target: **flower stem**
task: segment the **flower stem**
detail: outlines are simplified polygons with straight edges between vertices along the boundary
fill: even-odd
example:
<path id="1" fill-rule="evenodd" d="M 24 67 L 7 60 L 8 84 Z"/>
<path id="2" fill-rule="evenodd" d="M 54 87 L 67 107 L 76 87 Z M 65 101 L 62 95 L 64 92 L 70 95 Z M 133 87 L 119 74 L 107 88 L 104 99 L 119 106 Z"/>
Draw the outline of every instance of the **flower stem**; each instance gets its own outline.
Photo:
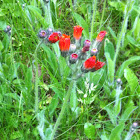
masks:
<path id="1" fill-rule="evenodd" d="M 92 18 L 91 29 L 90 40 L 92 40 L 93 28 L 94 24 L 94 20 L 96 12 L 96 10 L 97 0 L 94 0 L 93 5 L 93 14 Z"/>
<path id="2" fill-rule="evenodd" d="M 103 8 L 102 15 L 99 28 L 99 31 L 101 31 L 102 24 L 104 16 L 106 4 L 106 0 L 104 0 Z"/>
<path id="3" fill-rule="evenodd" d="M 35 62 L 35 109 L 36 115 L 38 112 L 38 99 L 39 101 L 38 94 L 38 66 L 37 55 L 37 51 L 39 47 L 43 42 L 43 40 L 41 41 L 40 42 L 37 46 L 34 54 Z"/>
<path id="4" fill-rule="evenodd" d="M 54 136 L 56 132 L 58 127 L 60 124 L 60 122 L 64 114 L 66 107 L 67 106 L 70 95 L 71 92 L 74 84 L 76 84 L 74 80 L 71 80 L 68 91 L 67 92 L 63 105 L 61 109 L 61 111 L 58 118 L 56 122 L 52 133 L 51 138 L 50 140 L 54 140 Z"/>
<path id="5" fill-rule="evenodd" d="M 122 39 L 125 35 L 128 21 L 129 16 L 133 7 L 132 5 L 131 7 L 129 6 L 133 4 L 133 0 L 129 0 L 127 3 L 126 7 L 125 8 L 124 16 L 124 20 L 122 24 L 122 28 L 119 36 L 117 42 L 116 48 L 116 52 L 114 58 L 114 70 L 115 68 L 116 62 L 117 56 L 118 56 L 121 45 L 121 41 L 124 41 Z"/>

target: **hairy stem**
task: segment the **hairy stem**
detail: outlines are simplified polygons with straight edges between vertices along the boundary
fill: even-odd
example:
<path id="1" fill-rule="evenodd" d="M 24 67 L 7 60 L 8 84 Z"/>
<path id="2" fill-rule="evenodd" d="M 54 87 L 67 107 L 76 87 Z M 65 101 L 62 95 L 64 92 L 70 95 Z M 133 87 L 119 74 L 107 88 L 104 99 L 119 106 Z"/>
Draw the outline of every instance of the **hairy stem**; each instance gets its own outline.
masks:
<path id="1" fill-rule="evenodd" d="M 103 20 L 105 11 L 106 4 L 106 0 L 104 0 L 103 8 L 102 15 L 100 23 L 99 32 L 101 29 Z"/>
<path id="2" fill-rule="evenodd" d="M 94 0 L 93 5 L 93 14 L 92 18 L 91 29 L 90 40 L 92 40 L 93 30 L 94 24 L 94 20 L 96 12 L 96 10 L 97 0 Z"/>
<path id="3" fill-rule="evenodd" d="M 58 118 L 56 122 L 52 133 L 51 138 L 50 140 L 54 140 L 54 136 L 56 132 L 58 127 L 60 124 L 60 122 L 63 117 L 66 107 L 68 103 L 69 97 L 70 99 L 70 94 L 72 90 L 74 84 L 76 84 L 74 80 L 73 79 L 70 83 L 69 88 L 66 95 L 63 105 L 61 109 L 61 111 Z"/>
<path id="4" fill-rule="evenodd" d="M 35 111 L 37 115 L 38 111 L 38 100 L 39 102 L 38 93 L 38 80 L 39 82 L 38 75 L 38 64 L 37 55 L 37 51 L 40 46 L 43 42 L 43 40 L 41 41 L 40 42 L 37 46 L 34 54 L 35 62 Z"/>

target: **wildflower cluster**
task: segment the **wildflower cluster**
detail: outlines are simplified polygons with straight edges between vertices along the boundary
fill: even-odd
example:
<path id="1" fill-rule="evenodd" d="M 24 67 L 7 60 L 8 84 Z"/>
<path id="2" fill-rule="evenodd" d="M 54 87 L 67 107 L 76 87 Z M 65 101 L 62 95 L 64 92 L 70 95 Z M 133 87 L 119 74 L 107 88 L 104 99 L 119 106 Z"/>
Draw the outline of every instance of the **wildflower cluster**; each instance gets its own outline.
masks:
<path id="1" fill-rule="evenodd" d="M 101 68 L 105 65 L 105 63 L 98 60 L 96 60 L 97 55 L 98 51 L 98 47 L 104 38 L 106 34 L 106 31 L 101 31 L 98 35 L 93 44 L 91 42 L 90 40 L 85 40 L 83 44 L 83 48 L 79 48 L 81 47 L 81 38 L 83 29 L 81 26 L 77 25 L 78 26 L 74 26 L 73 36 L 75 40 L 75 43 L 73 44 L 71 43 L 70 36 L 69 36 L 65 34 L 60 34 L 62 33 L 58 31 L 52 32 L 54 31 L 50 28 L 47 30 L 41 30 L 38 35 L 40 38 L 44 38 L 48 40 L 47 41 L 51 43 L 57 43 L 55 42 L 59 41 L 59 48 L 63 57 L 69 57 L 69 61 L 68 64 L 70 67 L 74 64 L 76 64 L 76 66 L 75 70 L 79 68 L 80 66 L 81 72 L 82 73 L 93 72 Z M 90 50 L 90 46 L 92 45 L 92 49 Z M 89 53 L 89 49 L 90 51 Z"/>

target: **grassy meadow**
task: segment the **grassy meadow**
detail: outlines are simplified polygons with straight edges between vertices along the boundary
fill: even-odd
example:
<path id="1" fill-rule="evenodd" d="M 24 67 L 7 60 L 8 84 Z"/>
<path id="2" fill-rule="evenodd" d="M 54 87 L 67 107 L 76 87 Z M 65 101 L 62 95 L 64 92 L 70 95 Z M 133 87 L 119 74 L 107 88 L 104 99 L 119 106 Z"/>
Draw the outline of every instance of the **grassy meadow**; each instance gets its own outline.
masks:
<path id="1" fill-rule="evenodd" d="M 1 0 L 0 3 L 0 140 L 140 140 L 140 0 L 47 0 Z M 52 43 L 48 38 L 50 36 L 48 29 L 65 34 L 70 36 L 71 44 L 75 44 L 77 48 L 76 53 L 80 56 L 74 65 L 70 63 L 69 56 L 63 57 L 62 49 L 59 48 L 61 35 L 56 43 Z M 87 70 L 85 65 L 88 58 L 90 58 L 90 50 L 95 48 L 99 50 L 96 56 L 96 64 L 99 61 L 106 63 L 101 69 Z M 73 35 L 73 28 L 77 25 L 83 28 L 82 36 L 77 44 Z M 81 57 L 83 44 L 86 39 L 91 41 L 90 49 L 83 58 Z M 99 44 L 95 44 L 98 35 L 102 30 L 107 32 L 104 38 Z M 44 38 L 39 35 L 42 30 L 49 34 Z"/>

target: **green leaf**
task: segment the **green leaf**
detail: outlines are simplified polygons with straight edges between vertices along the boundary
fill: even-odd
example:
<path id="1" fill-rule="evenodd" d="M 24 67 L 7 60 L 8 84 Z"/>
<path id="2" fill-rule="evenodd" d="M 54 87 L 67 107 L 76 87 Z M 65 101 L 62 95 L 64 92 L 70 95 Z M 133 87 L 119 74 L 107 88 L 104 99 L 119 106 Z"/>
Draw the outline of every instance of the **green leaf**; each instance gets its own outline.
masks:
<path id="1" fill-rule="evenodd" d="M 85 123 L 84 127 L 84 131 L 86 135 L 89 139 L 94 139 L 95 137 L 95 126 L 90 123 Z"/>
<path id="2" fill-rule="evenodd" d="M 102 135 L 101 136 L 101 140 L 108 140 L 107 136 L 104 134 Z"/>
<path id="3" fill-rule="evenodd" d="M 123 122 L 122 124 L 118 125 L 117 127 L 113 129 L 109 138 L 109 140 L 120 140 L 122 138 L 120 137 L 122 130 L 123 132 L 124 126 Z"/>
<path id="4" fill-rule="evenodd" d="M 120 113 L 121 109 L 121 101 L 119 101 L 118 104 L 115 104 L 114 108 L 116 116 Z"/>
<path id="5" fill-rule="evenodd" d="M 131 69 L 127 68 L 124 70 L 124 76 L 126 79 L 128 83 L 132 93 L 135 92 L 136 88 L 138 85 L 139 84 L 138 79 Z"/>
<path id="6" fill-rule="evenodd" d="M 124 123 L 126 122 L 133 111 L 137 109 L 137 107 L 132 105 L 133 104 L 129 104 L 129 108 L 128 106 L 122 115 L 120 119 L 119 124 Z"/>
<path id="7" fill-rule="evenodd" d="M 3 10 L 4 9 L 0 9 L 0 17 L 5 15 L 6 14 L 2 12 Z"/>
<path id="8" fill-rule="evenodd" d="M 110 58 L 113 60 L 114 58 L 115 52 L 114 47 L 112 43 L 113 42 L 110 42 L 107 38 L 105 41 L 105 56 L 107 52 L 108 53 Z"/>
<path id="9" fill-rule="evenodd" d="M 108 75 L 109 82 L 113 83 L 114 79 L 114 69 L 115 71 L 114 66 L 114 61 L 113 61 L 115 53 L 113 44 L 107 39 L 105 41 L 105 56 L 107 61 L 107 65 Z"/>
<path id="10" fill-rule="evenodd" d="M 116 42 L 117 38 L 117 37 L 115 33 L 110 26 L 109 28 L 108 26 L 108 29 L 110 33 L 113 37 Z"/>
<path id="11" fill-rule="evenodd" d="M 109 53 L 105 53 L 105 56 L 107 60 L 107 66 L 108 74 L 108 78 L 110 83 L 113 83 L 114 79 L 114 62 L 110 57 Z"/>
<path id="12" fill-rule="evenodd" d="M 75 111 L 76 108 L 78 103 L 76 93 L 76 85 L 75 83 L 71 92 L 70 101 L 70 106 L 72 111 Z"/>
<path id="13" fill-rule="evenodd" d="M 19 102 L 20 97 L 18 97 L 20 96 L 15 93 L 7 93 L 3 95 L 6 95 L 4 96 L 10 97 L 14 99 Z"/>
<path id="14" fill-rule="evenodd" d="M 2 42 L 0 40 L 0 51 L 4 48 Z"/>
<path id="15" fill-rule="evenodd" d="M 53 114 L 53 113 L 57 107 L 58 105 L 58 95 L 56 93 L 53 97 L 53 98 L 50 104 L 49 105 L 49 115 L 52 116 Z"/>
<path id="16" fill-rule="evenodd" d="M 119 1 L 109 1 L 109 4 L 117 10 L 123 12 L 124 12 L 125 8 L 125 4 L 123 2 Z"/>
<path id="17" fill-rule="evenodd" d="M 111 108 L 107 106 L 106 108 L 105 106 L 105 109 L 107 112 L 111 121 L 114 125 L 116 125 L 116 121 L 117 121 L 116 117 L 117 117 L 112 107 Z"/>
<path id="18" fill-rule="evenodd" d="M 123 63 L 119 68 L 116 75 L 117 75 L 120 79 L 123 74 L 125 68 L 127 68 L 127 66 L 139 60 L 140 60 L 140 56 L 134 56 L 125 61 Z"/>
<path id="19" fill-rule="evenodd" d="M 40 9 L 34 6 L 28 5 L 27 7 L 34 15 L 42 25 L 47 27 L 48 25 L 46 21 L 42 16 L 41 14 L 42 14 Z M 29 14 L 27 9 L 26 11 L 28 15 L 29 18 Z"/>
<path id="20" fill-rule="evenodd" d="M 127 34 L 127 39 L 132 45 L 136 46 L 140 46 L 140 44 L 138 44 L 138 43 L 132 36 L 128 35 Z"/>
<path id="21" fill-rule="evenodd" d="M 77 14 L 78 13 L 73 13 L 73 15 L 78 24 L 84 28 L 83 33 L 85 37 L 85 38 L 89 38 L 89 29 L 88 25 L 81 15 Z"/>
<path id="22" fill-rule="evenodd" d="M 29 68 L 28 68 L 26 73 L 25 82 L 27 89 L 28 93 L 30 93 L 32 89 L 32 67 L 31 67 Z"/>
<path id="23" fill-rule="evenodd" d="M 6 22 L 4 21 L 0 21 L 0 30 L 4 30 L 6 27 Z"/>

